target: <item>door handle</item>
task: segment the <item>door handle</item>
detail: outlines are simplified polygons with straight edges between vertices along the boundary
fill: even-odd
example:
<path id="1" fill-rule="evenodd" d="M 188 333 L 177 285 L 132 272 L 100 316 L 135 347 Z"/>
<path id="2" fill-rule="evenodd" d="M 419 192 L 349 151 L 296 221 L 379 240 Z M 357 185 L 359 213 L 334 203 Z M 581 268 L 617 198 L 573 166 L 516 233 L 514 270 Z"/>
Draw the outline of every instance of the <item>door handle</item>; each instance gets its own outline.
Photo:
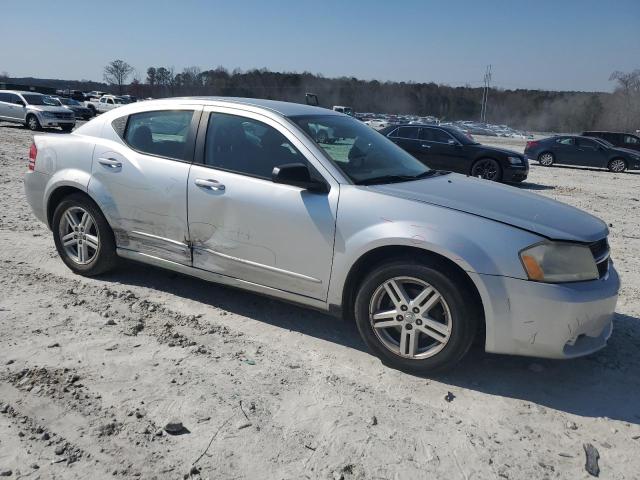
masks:
<path id="1" fill-rule="evenodd" d="M 225 186 L 217 181 L 212 179 L 205 179 L 197 178 L 194 183 L 199 187 L 211 190 L 218 191 L 225 191 Z"/>
<path id="2" fill-rule="evenodd" d="M 98 162 L 102 165 L 106 166 L 113 169 L 120 168 L 122 167 L 122 163 L 112 158 L 98 158 Z"/>
<path id="3" fill-rule="evenodd" d="M 430 145 L 422 144 L 421 147 L 429 149 L 432 147 Z"/>

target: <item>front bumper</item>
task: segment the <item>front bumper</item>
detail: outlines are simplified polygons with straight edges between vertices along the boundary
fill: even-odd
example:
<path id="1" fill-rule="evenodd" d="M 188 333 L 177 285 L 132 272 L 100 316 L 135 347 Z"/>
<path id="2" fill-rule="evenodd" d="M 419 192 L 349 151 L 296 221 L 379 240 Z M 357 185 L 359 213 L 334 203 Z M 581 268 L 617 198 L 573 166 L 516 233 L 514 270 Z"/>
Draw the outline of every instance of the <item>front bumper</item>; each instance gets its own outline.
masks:
<path id="1" fill-rule="evenodd" d="M 486 348 L 487 352 L 562 359 L 586 355 L 605 347 L 612 331 L 612 325 L 620 284 L 619 277 L 611 262 L 607 276 L 595 281 L 558 284 L 549 284 L 498 276 L 472 274 L 473 281 L 481 281 L 481 291 L 486 317 Z"/>
<path id="2" fill-rule="evenodd" d="M 529 170 L 529 166 L 525 167 L 513 168 L 515 167 L 504 168 L 503 173 L 503 181 L 507 182 L 511 182 L 515 183 L 524 181 L 528 176 Z"/>
<path id="3" fill-rule="evenodd" d="M 63 118 L 49 117 L 41 114 L 37 116 L 39 121 L 42 127 L 51 127 L 65 125 L 75 125 L 76 121 L 74 115 L 70 118 Z"/>

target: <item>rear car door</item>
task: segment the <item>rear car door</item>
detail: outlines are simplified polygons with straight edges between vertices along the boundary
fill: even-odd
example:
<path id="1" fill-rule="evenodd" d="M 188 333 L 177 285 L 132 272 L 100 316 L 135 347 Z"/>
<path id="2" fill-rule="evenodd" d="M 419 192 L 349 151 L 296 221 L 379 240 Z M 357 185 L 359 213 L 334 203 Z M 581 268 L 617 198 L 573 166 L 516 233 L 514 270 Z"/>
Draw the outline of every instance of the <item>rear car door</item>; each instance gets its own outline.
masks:
<path id="1" fill-rule="evenodd" d="M 577 140 L 577 148 L 579 155 L 575 164 L 578 165 L 596 167 L 607 167 L 607 154 L 604 146 L 594 140 L 588 138 L 578 137 Z"/>
<path id="2" fill-rule="evenodd" d="M 199 131 L 196 159 L 189 176 L 188 187 L 189 228 L 193 246 L 193 265 L 198 268 L 261 285 L 322 300 L 326 299 L 332 263 L 339 185 L 326 171 L 295 133 L 295 128 L 258 113 L 222 107 L 211 107 L 204 117 Z M 272 182 L 271 173 L 274 167 L 290 163 L 304 163 L 319 178 L 331 185 L 328 193 L 313 192 L 297 187 Z"/>
<path id="3" fill-rule="evenodd" d="M 157 109 L 121 117 L 103 126 L 103 136 L 95 146 L 92 167 L 92 175 L 89 185 L 89 193 L 99 201 L 114 231 L 118 248 L 128 249 L 191 266 L 191 253 L 188 238 L 186 186 L 194 150 L 197 127 L 202 106 L 175 106 L 170 110 Z"/>
<path id="4" fill-rule="evenodd" d="M 388 138 L 426 165 L 430 166 L 431 159 L 429 153 L 429 148 L 424 148 L 419 138 L 419 132 L 420 128 L 416 126 L 402 126 L 404 127 L 399 127 L 389 134 Z"/>

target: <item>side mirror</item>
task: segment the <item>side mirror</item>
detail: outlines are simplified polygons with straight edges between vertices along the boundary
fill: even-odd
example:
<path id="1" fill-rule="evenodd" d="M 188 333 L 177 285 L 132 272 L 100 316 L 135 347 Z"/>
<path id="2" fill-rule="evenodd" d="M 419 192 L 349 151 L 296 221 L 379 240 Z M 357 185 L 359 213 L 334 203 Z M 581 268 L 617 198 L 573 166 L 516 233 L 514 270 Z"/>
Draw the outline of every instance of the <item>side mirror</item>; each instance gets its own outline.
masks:
<path id="1" fill-rule="evenodd" d="M 272 181 L 275 183 L 290 185 L 306 189 L 310 191 L 322 193 L 327 193 L 329 189 L 328 185 L 325 183 L 312 178 L 308 167 L 301 163 L 292 163 L 290 164 L 286 164 L 275 167 L 272 172 Z"/>

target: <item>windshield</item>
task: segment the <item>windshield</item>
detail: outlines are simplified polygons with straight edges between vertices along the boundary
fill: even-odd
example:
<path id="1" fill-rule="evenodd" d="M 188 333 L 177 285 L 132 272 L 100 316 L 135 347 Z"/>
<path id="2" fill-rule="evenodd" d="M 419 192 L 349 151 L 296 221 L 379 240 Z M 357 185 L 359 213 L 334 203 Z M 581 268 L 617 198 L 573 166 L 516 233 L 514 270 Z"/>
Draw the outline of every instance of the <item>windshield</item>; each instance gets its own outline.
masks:
<path id="1" fill-rule="evenodd" d="M 22 94 L 23 98 L 25 99 L 26 103 L 30 105 L 49 106 L 61 106 L 60 102 L 56 99 L 50 96 L 37 94 Z"/>
<path id="2" fill-rule="evenodd" d="M 427 176 L 431 170 L 419 161 L 389 140 L 368 126 L 352 118 L 334 115 L 325 116 L 306 116 L 292 117 L 293 121 L 304 131 L 321 147 L 336 166 L 356 184 L 388 183 L 411 180 Z"/>
<path id="3" fill-rule="evenodd" d="M 611 143 L 608 141 L 601 138 L 595 138 L 595 137 L 592 139 L 610 148 L 615 148 L 615 146 Z"/>

